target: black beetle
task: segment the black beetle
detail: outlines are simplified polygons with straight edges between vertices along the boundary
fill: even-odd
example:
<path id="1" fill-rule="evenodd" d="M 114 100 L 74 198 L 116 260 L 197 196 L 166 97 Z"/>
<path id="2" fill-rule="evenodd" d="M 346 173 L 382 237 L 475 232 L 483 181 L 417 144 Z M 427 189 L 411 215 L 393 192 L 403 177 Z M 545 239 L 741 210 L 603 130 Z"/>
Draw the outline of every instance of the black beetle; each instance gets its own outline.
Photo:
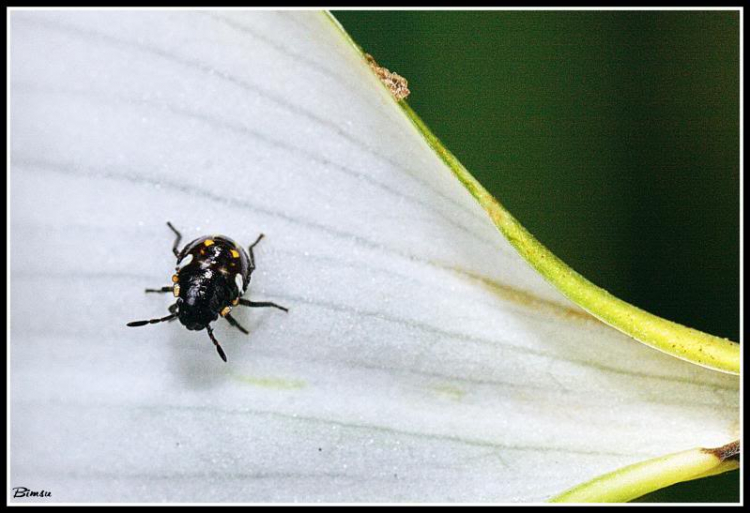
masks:
<path id="1" fill-rule="evenodd" d="M 173 285 L 163 287 L 159 289 L 146 289 L 146 293 L 161 293 L 172 292 L 177 299 L 169 308 L 170 315 L 162 318 L 130 322 L 126 326 L 135 327 L 178 319 L 189 330 L 206 330 L 222 359 L 227 362 L 226 355 L 214 335 L 210 324 L 221 316 L 244 333 L 249 334 L 232 316 L 230 312 L 234 306 L 241 305 L 251 307 L 273 307 L 288 312 L 287 308 L 271 302 L 253 302 L 242 298 L 248 287 L 251 275 L 255 268 L 253 249 L 263 237 L 262 233 L 246 251 L 233 240 L 222 235 L 201 237 L 192 241 L 179 252 L 178 247 L 182 237 L 180 233 L 171 223 L 166 223 L 176 236 L 172 249 L 177 259 L 176 271 L 172 278 Z"/>

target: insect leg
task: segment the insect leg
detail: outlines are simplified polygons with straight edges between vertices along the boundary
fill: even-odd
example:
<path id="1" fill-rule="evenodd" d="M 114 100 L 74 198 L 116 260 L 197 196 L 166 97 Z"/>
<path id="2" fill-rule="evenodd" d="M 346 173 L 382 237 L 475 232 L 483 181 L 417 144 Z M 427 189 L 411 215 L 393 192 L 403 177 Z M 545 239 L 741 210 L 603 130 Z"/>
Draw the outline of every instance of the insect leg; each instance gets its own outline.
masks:
<path id="1" fill-rule="evenodd" d="M 168 309 L 171 314 L 177 314 L 178 312 L 178 305 L 179 304 L 175 303 L 171 305 L 170 305 Z M 173 320 L 175 319 L 171 319 L 170 321 Z"/>
<path id="2" fill-rule="evenodd" d="M 179 256 L 179 252 L 178 247 L 182 237 L 180 232 L 168 221 L 167 224 L 171 230 L 175 233 L 176 237 L 175 241 L 174 241 L 172 250 L 175 256 Z"/>
<path id="3" fill-rule="evenodd" d="M 237 328 L 241 331 L 246 334 L 249 334 L 249 331 L 247 330 L 238 323 L 239 322 L 230 315 L 232 314 L 227 314 L 225 317 L 229 323 L 233 326 Z"/>
<path id="4" fill-rule="evenodd" d="M 255 302 L 243 299 L 240 299 L 239 302 L 240 304 L 245 306 L 258 308 L 259 307 L 272 307 L 288 312 L 288 308 L 279 305 L 271 302 Z"/>
<path id="5" fill-rule="evenodd" d="M 173 313 L 168 316 L 161 318 L 157 318 L 148 320 L 134 321 L 126 324 L 130 327 L 134 327 L 143 326 L 149 324 L 154 324 L 167 321 L 170 321 L 176 318 L 178 314 L 177 313 Z"/>
<path id="6" fill-rule="evenodd" d="M 224 362 L 228 362 L 225 354 L 219 343 L 213 334 L 213 331 L 209 324 L 206 328 L 209 335 L 209 336 L 216 347 L 217 351 Z"/>
<path id="7" fill-rule="evenodd" d="M 173 290 L 173 286 L 165 286 L 159 289 L 145 289 L 146 294 L 147 293 L 159 293 L 172 292 Z"/>
<path id="8" fill-rule="evenodd" d="M 254 243 L 249 246 L 248 251 L 250 263 L 250 269 L 251 271 L 255 269 L 255 265 L 253 249 L 263 238 L 264 234 L 261 233 L 258 237 Z"/>

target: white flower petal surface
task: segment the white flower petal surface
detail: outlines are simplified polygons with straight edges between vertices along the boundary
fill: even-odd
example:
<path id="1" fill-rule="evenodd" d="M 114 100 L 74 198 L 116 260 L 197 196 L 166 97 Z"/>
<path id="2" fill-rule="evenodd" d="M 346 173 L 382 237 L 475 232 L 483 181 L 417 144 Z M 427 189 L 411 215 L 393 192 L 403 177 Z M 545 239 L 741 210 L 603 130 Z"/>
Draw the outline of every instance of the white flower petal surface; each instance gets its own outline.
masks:
<path id="1" fill-rule="evenodd" d="M 582 481 L 644 459 L 699 446 L 718 446 L 738 437 L 738 378 L 700 368 L 657 352 L 594 320 L 548 285 L 516 253 L 458 181 L 426 145 L 356 51 L 322 12 L 256 11 L 11 11 L 11 485 L 51 491 L 50 502 L 120 501 L 125 502 L 407 501 L 540 502 Z M 279 302 L 291 310 L 235 308 L 234 317 L 252 332 L 248 337 L 221 319 L 213 327 L 230 361 L 221 362 L 205 332 L 190 332 L 176 322 L 129 329 L 127 321 L 166 316 L 171 294 L 144 294 L 143 288 L 169 286 L 175 263 L 167 220 L 183 231 L 183 243 L 205 234 L 224 234 L 248 245 L 262 232 L 247 299 Z"/>

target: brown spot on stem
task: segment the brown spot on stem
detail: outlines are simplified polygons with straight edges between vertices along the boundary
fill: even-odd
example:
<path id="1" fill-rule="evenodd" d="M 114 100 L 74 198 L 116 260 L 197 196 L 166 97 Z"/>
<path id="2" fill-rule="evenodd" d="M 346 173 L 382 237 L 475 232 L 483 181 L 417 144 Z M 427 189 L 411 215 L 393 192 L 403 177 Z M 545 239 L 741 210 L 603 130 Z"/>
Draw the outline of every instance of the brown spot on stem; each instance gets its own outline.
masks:
<path id="1" fill-rule="evenodd" d="M 716 448 L 706 448 L 702 449 L 703 452 L 714 455 L 716 457 L 721 461 L 732 459 L 739 460 L 740 456 L 740 440 L 735 441 L 720 447 Z"/>
<path id="2" fill-rule="evenodd" d="M 408 88 L 408 81 L 403 77 L 379 65 L 370 54 L 365 54 L 365 57 L 369 66 L 391 93 L 397 102 L 404 99 L 410 94 L 410 90 Z"/>

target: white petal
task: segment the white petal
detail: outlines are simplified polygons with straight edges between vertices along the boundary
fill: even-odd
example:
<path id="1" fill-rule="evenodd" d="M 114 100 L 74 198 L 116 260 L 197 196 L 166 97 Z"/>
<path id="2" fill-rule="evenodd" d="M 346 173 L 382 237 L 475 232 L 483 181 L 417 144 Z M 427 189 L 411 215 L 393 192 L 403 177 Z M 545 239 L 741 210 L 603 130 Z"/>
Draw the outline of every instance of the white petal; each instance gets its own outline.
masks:
<path id="1" fill-rule="evenodd" d="M 11 486 L 39 486 L 52 491 L 54 501 L 540 501 L 606 471 L 650 457 L 703 445 L 720 445 L 737 436 L 738 379 L 678 361 L 623 336 L 582 313 L 528 267 L 418 135 L 356 52 L 322 14 L 307 12 L 16 11 L 12 12 L 12 197 Z M 248 245 L 260 230 L 267 235 L 255 250 L 257 270 L 249 299 L 288 305 L 289 314 L 273 309 L 235 309 L 235 317 L 252 332 L 249 338 L 221 321 L 215 331 L 230 361 L 222 363 L 205 333 L 189 332 L 176 322 L 132 329 L 125 322 L 165 315 L 163 305 L 142 290 L 168 282 L 173 234 L 164 224 L 169 220 L 188 238 L 220 232 Z"/>

